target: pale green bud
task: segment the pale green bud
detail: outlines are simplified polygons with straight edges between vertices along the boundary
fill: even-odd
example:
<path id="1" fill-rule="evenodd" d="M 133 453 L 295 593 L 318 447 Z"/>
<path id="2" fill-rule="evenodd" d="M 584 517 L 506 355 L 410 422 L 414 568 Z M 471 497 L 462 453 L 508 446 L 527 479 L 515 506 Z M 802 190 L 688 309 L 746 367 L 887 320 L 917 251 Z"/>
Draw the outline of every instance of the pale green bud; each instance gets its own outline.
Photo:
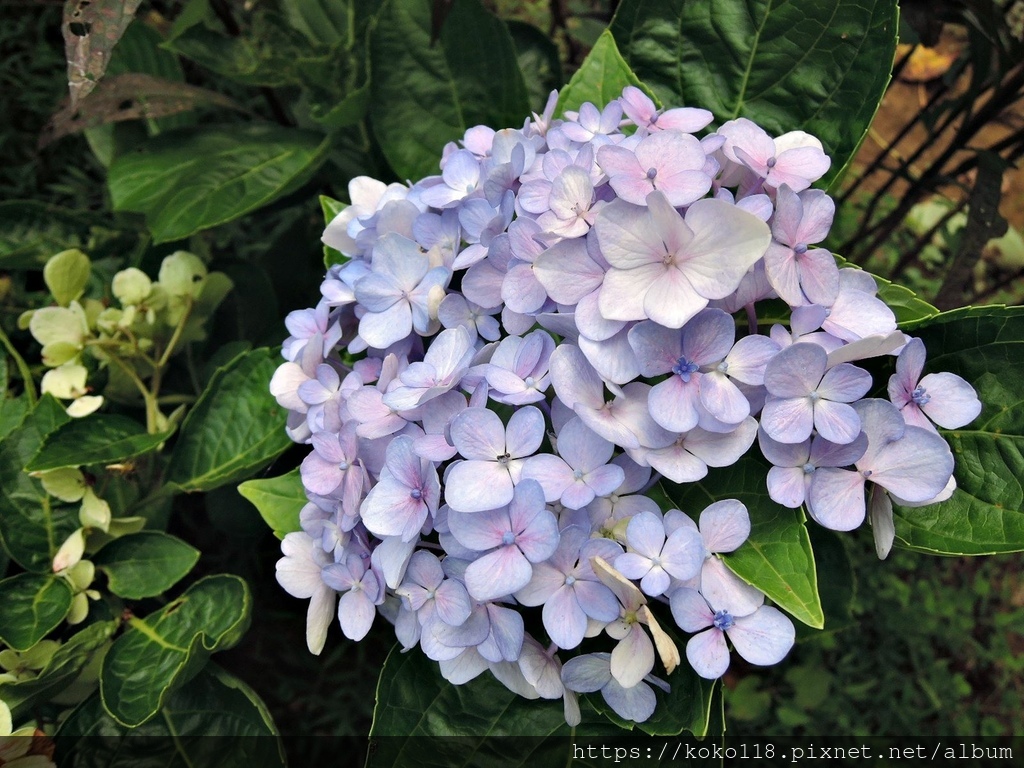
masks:
<path id="1" fill-rule="evenodd" d="M 159 273 L 159 282 L 170 296 L 197 296 L 202 289 L 203 283 L 207 275 L 207 269 L 204 263 L 196 256 L 184 251 L 178 251 L 163 260 Z"/>
<path id="2" fill-rule="evenodd" d="M 76 593 L 86 591 L 95 579 L 95 566 L 90 560 L 81 560 L 69 569 L 66 574 L 72 585 Z"/>
<path id="3" fill-rule="evenodd" d="M 111 521 L 109 528 L 109 535 L 114 538 L 139 532 L 145 527 L 147 521 L 145 517 L 139 516 L 130 516 L 128 517 L 116 518 Z"/>
<path id="4" fill-rule="evenodd" d="M 85 549 L 85 534 L 84 530 L 80 528 L 73 532 L 61 546 L 55 556 L 53 561 L 52 568 L 53 572 L 58 573 L 72 566 L 81 560 Z"/>
<path id="5" fill-rule="evenodd" d="M 89 415 L 93 413 L 101 407 L 104 401 L 103 396 L 83 396 L 78 398 L 71 404 L 66 409 L 67 414 L 73 418 L 81 418 Z"/>
<path id="6" fill-rule="evenodd" d="M 49 367 L 57 367 L 77 360 L 81 352 L 82 347 L 79 345 L 63 341 L 59 341 L 44 345 L 41 351 L 42 362 Z"/>
<path id="7" fill-rule="evenodd" d="M 112 516 L 109 504 L 95 495 L 92 490 L 87 488 L 84 493 L 79 514 L 80 524 L 86 528 L 98 528 L 106 533 L 109 529 Z"/>
<path id="8" fill-rule="evenodd" d="M 91 267 L 91 263 L 88 257 L 77 249 L 62 252 L 50 258 L 44 267 L 43 274 L 45 283 L 59 305 L 66 306 L 81 296 L 87 285 Z"/>
<path id="9" fill-rule="evenodd" d="M 85 478 L 82 472 L 76 468 L 63 468 L 44 472 L 38 475 L 45 491 L 50 495 L 63 501 L 73 503 L 81 500 L 87 491 Z"/>
<path id="10" fill-rule="evenodd" d="M 45 639 L 40 641 L 31 648 L 21 653 L 20 658 L 21 664 L 28 669 L 41 670 L 45 668 L 61 645 L 58 641 Z"/>
<path id="11" fill-rule="evenodd" d="M 66 618 L 67 624 L 72 625 L 79 624 L 87 618 L 89 609 L 88 600 L 87 596 L 83 591 L 73 596 L 71 608 Z"/>
<path id="12" fill-rule="evenodd" d="M 104 333 L 111 335 L 115 334 L 120 327 L 123 315 L 123 310 L 112 307 L 109 307 L 104 309 L 96 319 L 96 325 L 98 329 Z"/>
<path id="13" fill-rule="evenodd" d="M 123 306 L 142 304 L 149 295 L 152 288 L 152 281 L 144 272 L 134 267 L 130 267 L 115 274 L 112 283 L 112 291 Z"/>
<path id="14" fill-rule="evenodd" d="M 50 394 L 59 399 L 73 399 L 79 397 L 87 392 L 86 382 L 88 373 L 85 367 L 76 363 L 68 363 L 48 371 L 43 377 L 41 383 L 41 389 L 44 394 Z"/>

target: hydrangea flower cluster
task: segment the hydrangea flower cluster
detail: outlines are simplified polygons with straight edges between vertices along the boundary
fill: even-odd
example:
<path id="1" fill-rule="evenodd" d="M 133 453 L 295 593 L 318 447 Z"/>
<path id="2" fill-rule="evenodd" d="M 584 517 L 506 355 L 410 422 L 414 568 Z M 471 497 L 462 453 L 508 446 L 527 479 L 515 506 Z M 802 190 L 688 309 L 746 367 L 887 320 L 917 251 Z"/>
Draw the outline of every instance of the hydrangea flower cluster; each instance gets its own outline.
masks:
<path id="1" fill-rule="evenodd" d="M 320 652 L 335 611 L 347 638 L 364 638 L 378 614 L 390 621 L 404 650 L 418 645 L 452 683 L 461 684 L 488 670 L 523 697 L 563 698 L 568 722 L 579 722 L 578 693 L 597 693 L 623 718 L 643 722 L 655 710 L 656 656 L 670 673 L 682 656 L 650 607 L 666 602 L 678 630 L 690 634 L 684 656 L 700 676 L 718 678 L 729 666 L 729 645 L 752 665 L 778 663 L 794 643 L 794 624 L 757 589 L 735 576 L 721 556 L 741 547 L 751 531 L 749 512 L 738 500 L 722 500 L 703 510 L 662 509 L 646 492 L 663 478 L 682 485 L 735 462 L 757 443 L 773 466 L 766 479 L 771 498 L 836 531 L 857 528 L 869 513 L 882 557 L 894 539 L 890 496 L 902 504 L 927 504 L 953 493 L 953 455 L 929 419 L 946 428 L 967 424 L 981 409 L 972 387 L 952 373 L 922 375 L 924 347 L 899 332 L 870 275 L 838 265 L 823 247 L 835 210 L 830 197 L 810 187 L 831 165 L 818 139 L 799 131 L 774 138 L 748 119 L 733 120 L 708 133 L 712 113 L 694 108 L 659 110 L 641 90 L 631 87 L 602 110 L 588 103 L 553 120 L 557 95 L 519 129 L 472 128 L 444 150 L 440 174 L 406 186 L 357 177 L 349 186 L 352 204 L 327 225 L 322 240 L 347 258 L 329 269 L 316 307 L 292 313 L 272 393 L 290 411 L 289 434 L 312 448 L 300 469 L 309 500 L 301 515 L 302 531 L 286 535 L 277 579 L 292 596 L 310 599 L 306 634 L 310 651 Z M 856 362 L 901 350 L 887 400 L 867 398 L 873 379 Z M 791 322 L 760 333 L 757 308 L 767 299 L 782 299 L 791 309 Z"/>

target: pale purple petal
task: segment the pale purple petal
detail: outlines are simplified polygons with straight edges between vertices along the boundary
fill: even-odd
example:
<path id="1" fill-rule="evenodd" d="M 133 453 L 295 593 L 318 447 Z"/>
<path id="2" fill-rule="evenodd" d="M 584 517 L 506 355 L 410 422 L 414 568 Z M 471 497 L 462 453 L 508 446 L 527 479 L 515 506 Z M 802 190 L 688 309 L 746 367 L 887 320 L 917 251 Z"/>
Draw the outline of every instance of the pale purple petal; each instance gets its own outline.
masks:
<path id="1" fill-rule="evenodd" d="M 696 589 L 684 587 L 674 590 L 670 596 L 671 612 L 676 623 L 684 632 L 695 633 L 712 625 L 714 620 L 714 613 L 709 607 L 706 601 Z"/>
<path id="2" fill-rule="evenodd" d="M 973 387 L 961 377 L 947 372 L 927 374 L 920 381 L 920 385 L 931 399 L 921 406 L 922 411 L 937 424 L 946 429 L 956 429 L 964 426 L 973 421 L 980 414 L 982 405 Z"/>
<path id="3" fill-rule="evenodd" d="M 763 666 L 777 663 L 785 657 L 795 642 L 795 628 L 792 622 L 776 608 L 769 606 L 763 606 L 749 616 L 736 617 L 734 625 L 726 631 L 728 637 L 741 657 L 753 665 Z"/>
<path id="4" fill-rule="evenodd" d="M 866 513 L 864 491 L 865 493 L 864 477 L 858 472 L 834 468 L 819 468 L 813 474 L 808 494 L 807 509 L 812 518 L 825 527 L 836 531 L 846 531 L 856 529 L 863 521 Z"/>
<path id="5" fill-rule="evenodd" d="M 509 595 L 525 586 L 530 580 L 532 568 L 529 562 L 517 546 L 504 546 L 474 561 L 467 567 L 465 577 L 467 588 L 471 596 L 480 601 L 495 600 Z"/>
<path id="6" fill-rule="evenodd" d="M 784 443 L 799 443 L 810 437 L 814 424 L 814 407 L 810 399 L 806 397 L 768 400 L 763 407 L 761 415 L 761 426 L 772 439 Z"/>
<path id="7" fill-rule="evenodd" d="M 576 598 L 573 588 L 566 584 L 556 591 L 544 605 L 542 616 L 545 629 L 553 642 L 561 648 L 568 649 L 577 647 L 583 639 L 587 628 L 587 617 Z"/>
<path id="8" fill-rule="evenodd" d="M 725 640 L 724 633 L 717 629 L 713 628 L 692 636 L 686 646 L 686 658 L 698 675 L 706 679 L 716 679 L 725 674 L 729 665 L 729 653 Z"/>
<path id="9" fill-rule="evenodd" d="M 600 690 L 605 701 L 621 718 L 635 722 L 644 722 L 653 715 L 657 703 L 655 694 L 649 686 L 642 682 L 630 687 L 621 686 L 614 677 Z"/>
<path id="10" fill-rule="evenodd" d="M 701 512 L 699 520 L 699 528 L 704 544 L 708 551 L 715 553 L 726 553 L 734 551 L 748 538 L 751 529 L 750 518 L 746 507 L 737 500 L 729 499 L 713 503 Z"/>
<path id="11" fill-rule="evenodd" d="M 634 623 L 625 637 L 621 639 L 612 652 L 610 662 L 611 676 L 623 687 L 630 688 L 638 684 L 648 674 L 652 671 L 655 660 L 655 653 L 652 641 L 639 624 Z"/>

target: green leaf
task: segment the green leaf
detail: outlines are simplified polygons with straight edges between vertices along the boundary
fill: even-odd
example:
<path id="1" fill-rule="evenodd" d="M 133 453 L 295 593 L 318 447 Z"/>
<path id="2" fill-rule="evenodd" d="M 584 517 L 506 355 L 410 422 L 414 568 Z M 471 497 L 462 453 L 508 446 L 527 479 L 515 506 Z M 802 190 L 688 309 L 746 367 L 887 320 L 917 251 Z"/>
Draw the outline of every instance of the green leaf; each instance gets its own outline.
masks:
<path id="1" fill-rule="evenodd" d="M 895 507 L 896 540 L 910 549 L 948 555 L 975 555 L 1024 551 L 1024 401 L 1020 400 L 1024 382 L 1024 308 L 980 307 L 946 312 L 909 328 L 909 332 L 923 340 L 929 354 L 924 373 L 945 371 L 959 375 L 973 385 L 984 407 L 979 417 L 964 428 L 941 432 L 950 444 L 956 462 L 954 472 L 958 488 L 948 501 L 924 507 Z"/>
<path id="2" fill-rule="evenodd" d="M 286 534 L 301 530 L 299 522 L 299 513 L 308 500 L 302 482 L 299 469 L 297 468 L 286 474 L 273 478 L 250 480 L 238 486 L 239 493 L 256 507 L 260 514 L 279 539 L 283 539 Z"/>
<path id="3" fill-rule="evenodd" d="M 43 276 L 47 286 L 57 303 L 62 306 L 67 306 L 71 301 L 79 298 L 85 290 L 89 279 L 91 268 L 91 262 L 85 254 L 76 249 L 71 249 L 60 252 L 49 259 L 44 267 Z"/>
<path id="4" fill-rule="evenodd" d="M 137 727 L 158 713 L 171 691 L 187 682 L 202 668 L 210 654 L 232 647 L 243 635 L 250 621 L 251 597 L 246 581 L 233 575 L 216 575 L 202 579 L 157 613 L 143 619 L 130 619 L 130 630 L 117 639 L 105 657 L 100 678 L 102 699 L 107 710 L 122 726 Z"/>
<path id="5" fill-rule="evenodd" d="M 52 255 L 67 248 L 72 244 L 84 244 L 89 237 L 90 225 L 95 223 L 95 217 L 83 212 L 31 200 L 13 200 L 0 203 L 0 269 L 41 269 Z"/>
<path id="6" fill-rule="evenodd" d="M 277 356 L 269 349 L 263 348 L 246 353 L 218 370 L 183 424 L 172 453 L 167 473 L 168 481 L 183 491 L 206 491 L 224 484 L 245 479 L 268 464 L 292 444 L 285 431 L 286 413 L 269 393 L 269 383 L 277 366 Z"/>
<path id="7" fill-rule="evenodd" d="M 897 0 L 835 0 L 825 3 L 789 3 L 772 0 L 624 0 L 618 8 L 610 28 L 625 59 L 639 78 L 649 85 L 667 106 L 689 106 L 710 109 L 719 123 L 740 117 L 749 118 L 774 135 L 799 129 L 819 137 L 833 165 L 821 184 L 827 187 L 843 170 L 862 142 L 888 83 L 897 40 Z"/>
<path id="8" fill-rule="evenodd" d="M 94 696 L 83 703 L 62 723 L 55 737 L 57 763 L 66 768 L 138 768 L 142 766 L 190 766 L 194 768 L 284 768 L 285 758 L 278 732 L 266 707 L 253 690 L 243 682 L 213 664 L 208 664 L 196 677 L 166 698 L 161 715 L 134 729 L 121 725 L 106 712 L 99 696 Z"/>
<path id="9" fill-rule="evenodd" d="M 510 18 L 506 23 L 515 48 L 519 67 L 523 74 L 531 107 L 538 113 L 542 112 L 552 90 L 558 89 L 564 84 L 560 56 L 557 46 L 551 38 L 531 24 Z"/>
<path id="10" fill-rule="evenodd" d="M 415 179 L 438 172 L 441 151 L 446 142 L 461 139 L 466 129 L 480 123 L 499 128 L 521 125 L 529 110 L 529 99 L 510 36 L 504 25 L 484 9 L 478 0 L 454 0 L 436 42 L 431 39 L 431 0 L 390 0 L 383 9 L 370 35 L 371 81 L 371 119 L 373 131 L 389 163 L 400 178 Z"/>
<path id="11" fill-rule="evenodd" d="M 116 159 L 109 169 L 108 183 L 115 210 L 144 213 L 156 243 L 174 241 L 240 217 L 295 189 L 307 180 L 326 159 L 328 146 L 321 135 L 300 130 L 252 124 L 253 125 L 207 126 L 164 133 L 131 153 Z"/>
<path id="12" fill-rule="evenodd" d="M 10 556 L 27 571 L 50 573 L 54 555 L 70 533 L 79 527 L 77 508 L 65 505 L 52 506 L 50 497 L 44 492 L 39 481 L 32 478 L 23 471 L 24 465 L 37 452 L 46 435 L 70 420 L 63 407 L 51 396 L 45 395 L 40 399 L 32 413 L 0 443 L 0 540 Z"/>
<path id="13" fill-rule="evenodd" d="M 0 606 L 0 641 L 17 651 L 25 651 L 31 648 L 60 624 L 69 612 L 73 596 L 71 588 L 65 580 L 53 575 L 25 573 L 0 581 L 0 592 L 3 596 Z"/>
<path id="14" fill-rule="evenodd" d="M 9 361 L 7 352 L 0 350 L 0 441 L 7 437 L 11 432 L 21 424 L 28 412 L 28 402 L 24 394 L 16 398 L 9 396 Z"/>
<path id="15" fill-rule="evenodd" d="M 669 497 L 681 509 L 695 515 L 711 503 L 724 499 L 737 499 L 746 505 L 751 519 L 751 533 L 747 541 L 733 553 L 721 557 L 727 566 L 741 578 L 762 591 L 779 606 L 807 625 L 820 630 L 824 624 L 824 615 L 818 591 L 818 582 L 813 553 L 802 510 L 782 507 L 769 498 L 766 486 L 767 465 L 763 461 L 748 454 L 730 467 L 710 469 L 708 476 L 699 482 L 682 485 L 661 481 Z"/>
<path id="16" fill-rule="evenodd" d="M 600 109 L 620 96 L 624 88 L 630 85 L 638 87 L 657 101 L 657 98 L 651 90 L 640 81 L 623 58 L 611 33 L 606 30 L 568 83 L 560 92 L 556 114 L 561 115 L 567 110 L 577 110 L 585 102 L 591 102 Z"/>
<path id="17" fill-rule="evenodd" d="M 117 621 L 102 621 L 91 624 L 75 634 L 58 648 L 51 659 L 36 677 L 11 683 L 0 684 L 0 698 L 11 708 L 16 720 L 21 718 L 36 704 L 47 701 L 68 689 L 97 652 L 106 646 L 119 625 Z"/>
<path id="18" fill-rule="evenodd" d="M 847 553 L 844 538 L 837 533 L 818 525 L 808 526 L 817 569 L 822 575 L 818 587 L 825 619 L 823 629 L 832 632 L 844 629 L 853 624 L 852 606 L 856 582 L 850 559 Z M 798 635 L 802 633 L 808 635 L 817 634 L 797 624 Z"/>
<path id="19" fill-rule="evenodd" d="M 144 531 L 115 539 L 104 546 L 92 559 L 97 568 L 106 574 L 110 591 L 123 598 L 138 599 L 160 595 L 189 573 L 198 561 L 201 552 L 180 539 L 165 533 L 154 531 Z"/>
<path id="20" fill-rule="evenodd" d="M 72 420 L 48 435 L 39 451 L 26 466 L 27 471 L 45 471 L 62 468 L 115 463 L 141 455 L 155 449 L 170 437 L 173 431 L 156 434 L 148 434 L 143 426 L 133 419 L 115 414 L 98 414 L 87 418 Z"/>
<path id="21" fill-rule="evenodd" d="M 324 218 L 325 225 L 329 224 L 338 214 L 348 206 L 346 204 L 324 195 L 320 195 L 319 199 Z M 333 264 L 342 264 L 350 260 L 336 249 L 326 245 L 323 246 L 324 258 L 324 266 L 329 269 Z"/>

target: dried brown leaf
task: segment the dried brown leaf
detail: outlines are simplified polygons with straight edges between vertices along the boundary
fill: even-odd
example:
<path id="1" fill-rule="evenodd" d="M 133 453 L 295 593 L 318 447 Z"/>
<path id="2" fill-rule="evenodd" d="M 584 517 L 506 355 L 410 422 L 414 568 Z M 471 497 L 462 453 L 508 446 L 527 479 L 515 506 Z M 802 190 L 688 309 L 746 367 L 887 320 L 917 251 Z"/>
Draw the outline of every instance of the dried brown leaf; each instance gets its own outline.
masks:
<path id="1" fill-rule="evenodd" d="M 241 110 L 240 106 L 230 98 L 209 90 L 141 73 L 126 73 L 105 78 L 93 92 L 76 104 L 72 100 L 53 115 L 41 134 L 39 144 L 45 146 L 62 137 L 104 124 L 137 119 L 155 119 L 189 111 L 201 105 L 212 105 Z"/>
<path id="2" fill-rule="evenodd" d="M 64 16 L 62 27 L 68 66 L 68 79 L 72 107 L 92 91 L 105 72 L 113 49 L 134 17 L 141 0 L 67 0 L 64 6 Z"/>

